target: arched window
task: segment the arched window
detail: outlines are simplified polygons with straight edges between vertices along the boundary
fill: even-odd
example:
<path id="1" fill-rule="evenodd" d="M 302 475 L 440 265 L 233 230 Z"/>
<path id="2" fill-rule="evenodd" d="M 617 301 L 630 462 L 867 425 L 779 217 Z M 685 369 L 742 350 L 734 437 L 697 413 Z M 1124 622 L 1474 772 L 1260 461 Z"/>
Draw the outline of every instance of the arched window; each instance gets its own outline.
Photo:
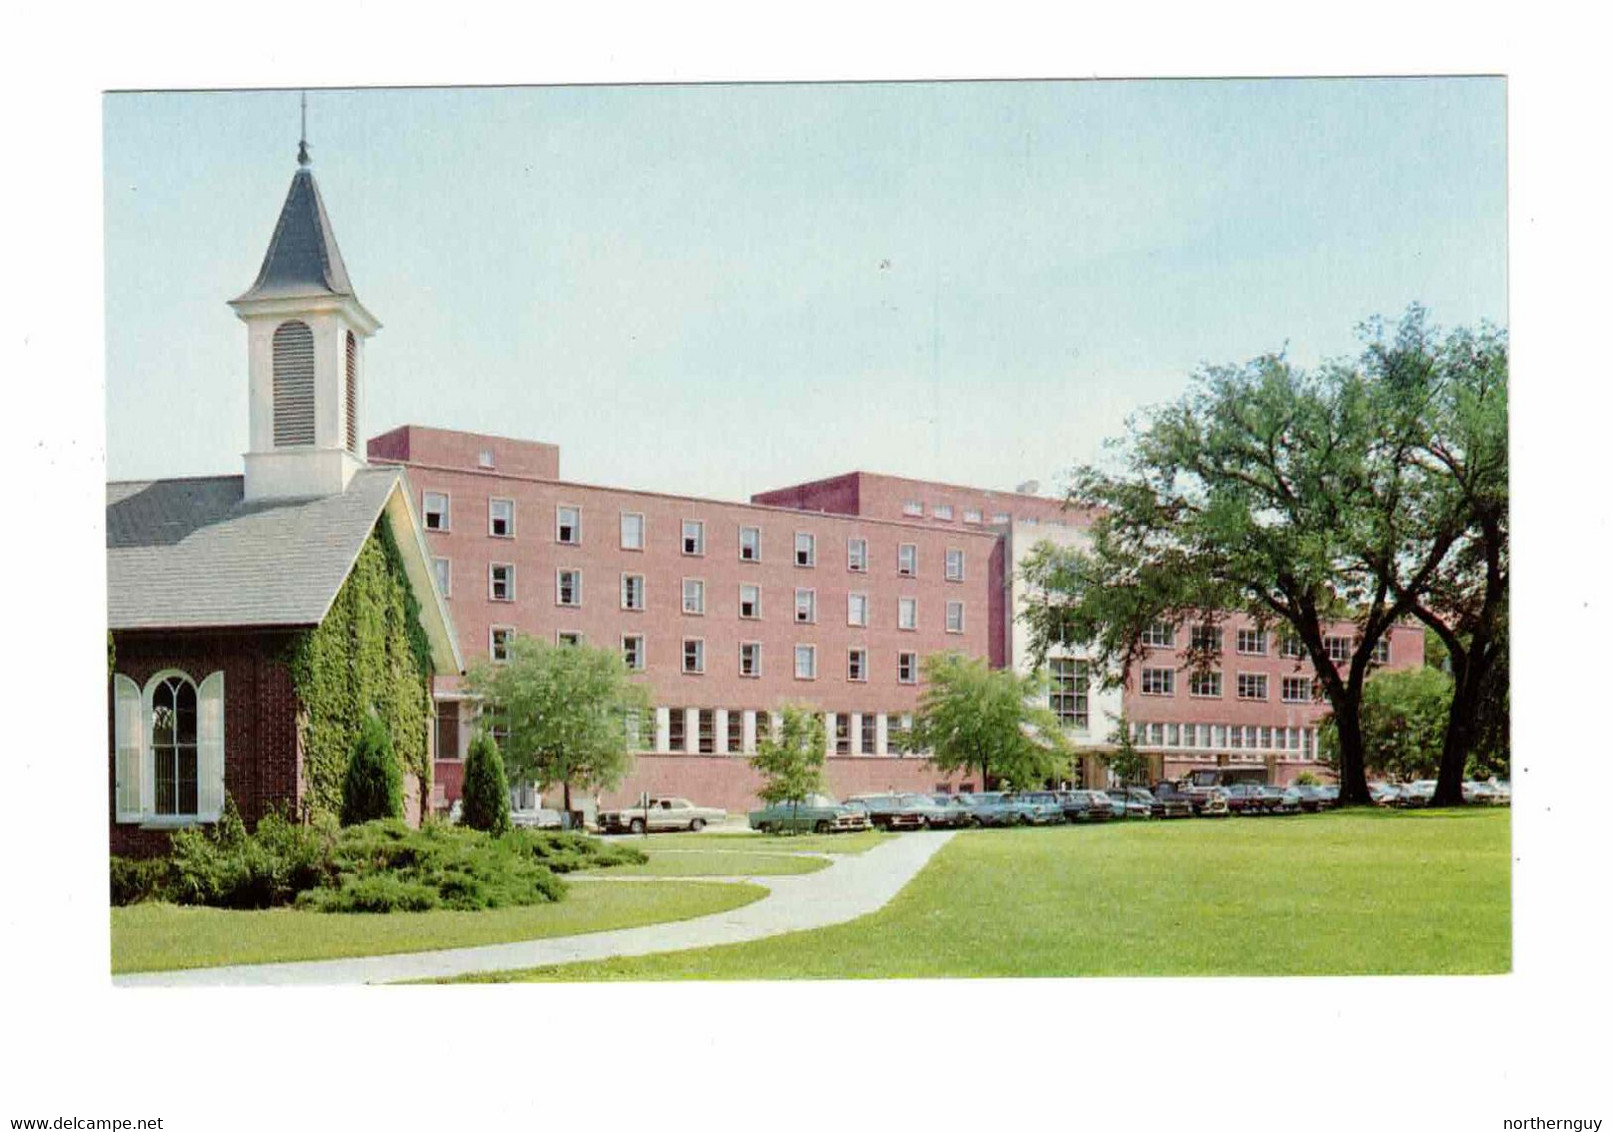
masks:
<path id="1" fill-rule="evenodd" d="M 151 749 L 153 772 L 154 812 L 158 815 L 195 815 L 198 811 L 198 767 L 197 698 L 195 685 L 185 676 L 176 674 L 163 678 L 152 691 L 151 724 Z"/>
<path id="2" fill-rule="evenodd" d="M 346 444 L 349 451 L 356 455 L 358 451 L 357 345 L 357 341 L 353 332 L 347 331 L 345 338 L 345 399 L 346 421 Z"/>
<path id="3" fill-rule="evenodd" d="M 276 447 L 285 446 L 312 445 L 315 441 L 315 414 L 314 345 L 312 332 L 306 323 L 294 319 L 279 326 L 273 336 L 274 443 Z"/>

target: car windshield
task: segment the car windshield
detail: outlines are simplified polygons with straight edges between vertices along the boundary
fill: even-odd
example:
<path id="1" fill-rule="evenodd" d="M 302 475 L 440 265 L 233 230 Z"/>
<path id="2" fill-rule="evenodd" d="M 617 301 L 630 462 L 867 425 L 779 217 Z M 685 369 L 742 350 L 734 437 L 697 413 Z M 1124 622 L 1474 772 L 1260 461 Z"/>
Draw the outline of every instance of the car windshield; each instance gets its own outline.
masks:
<path id="1" fill-rule="evenodd" d="M 978 804 L 994 804 L 1002 801 L 1003 795 L 999 793 L 992 792 L 990 793 L 982 793 L 974 795 Z"/>

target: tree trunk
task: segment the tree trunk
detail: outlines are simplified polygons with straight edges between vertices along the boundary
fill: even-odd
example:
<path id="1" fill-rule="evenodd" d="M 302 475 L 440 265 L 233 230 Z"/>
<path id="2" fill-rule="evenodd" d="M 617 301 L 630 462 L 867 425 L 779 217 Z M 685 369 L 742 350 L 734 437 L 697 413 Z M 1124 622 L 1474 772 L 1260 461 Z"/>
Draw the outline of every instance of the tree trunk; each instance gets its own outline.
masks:
<path id="1" fill-rule="evenodd" d="M 1364 767 L 1364 746 L 1359 720 L 1358 710 L 1343 712 L 1334 709 L 1334 720 L 1339 740 L 1339 769 L 1340 787 L 1339 806 L 1372 804 Z"/>
<path id="2" fill-rule="evenodd" d="M 1458 680 L 1453 694 L 1441 753 L 1438 780 L 1430 806 L 1458 806 L 1465 803 L 1462 787 L 1468 758 L 1476 731 L 1482 697 L 1481 678 L 1472 674 L 1477 666 L 1473 657 L 1469 654 L 1465 672 Z"/>

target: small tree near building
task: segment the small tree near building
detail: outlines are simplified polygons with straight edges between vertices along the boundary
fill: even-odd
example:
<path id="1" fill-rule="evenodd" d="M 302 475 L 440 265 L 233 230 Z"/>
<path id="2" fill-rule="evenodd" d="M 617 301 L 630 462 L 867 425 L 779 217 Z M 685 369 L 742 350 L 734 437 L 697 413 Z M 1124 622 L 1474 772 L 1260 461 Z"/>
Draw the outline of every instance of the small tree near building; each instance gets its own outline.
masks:
<path id="1" fill-rule="evenodd" d="M 404 802 L 401 770 L 385 725 L 377 717 L 369 716 L 364 722 L 349 761 L 345 778 L 340 819 L 343 826 L 384 818 L 403 817 Z"/>
<path id="2" fill-rule="evenodd" d="M 467 751 L 462 790 L 462 822 L 469 827 L 498 835 L 510 830 L 510 807 L 508 786 L 497 744 L 491 735 L 482 730 L 476 734 Z"/>
<path id="3" fill-rule="evenodd" d="M 1104 753 L 1100 756 L 1111 776 L 1123 787 L 1139 783 L 1146 785 L 1149 766 L 1149 759 L 1137 749 L 1133 740 L 1131 724 L 1123 713 L 1118 719 L 1109 739 L 1114 746 L 1112 750 Z"/>
<path id="4" fill-rule="evenodd" d="M 776 738 L 769 732 L 758 741 L 756 752 L 749 761 L 752 768 L 762 775 L 764 783 L 757 795 L 769 805 L 789 804 L 794 808 L 789 825 L 791 830 L 798 829 L 798 807 L 807 797 L 825 791 L 826 731 L 821 713 L 797 705 L 785 705 L 781 712 L 781 724 Z"/>
<path id="5" fill-rule="evenodd" d="M 1049 780 L 1069 775 L 1069 751 L 1057 718 L 1046 706 L 1045 687 L 1037 676 L 1022 676 L 1010 669 L 992 669 L 984 659 L 948 651 L 926 657 L 922 666 L 926 685 L 920 699 L 909 744 L 912 750 L 926 751 L 938 771 L 979 772 L 984 789 L 991 789 L 993 781 L 1011 788 L 1039 788 Z"/>
<path id="6" fill-rule="evenodd" d="M 1439 768 L 1455 681 L 1439 669 L 1424 666 L 1416 669 L 1378 672 L 1366 681 L 1360 709 L 1360 725 L 1365 748 L 1366 771 L 1401 782 L 1434 777 Z M 1338 734 L 1329 716 L 1320 728 L 1321 755 L 1331 764 L 1337 760 Z"/>

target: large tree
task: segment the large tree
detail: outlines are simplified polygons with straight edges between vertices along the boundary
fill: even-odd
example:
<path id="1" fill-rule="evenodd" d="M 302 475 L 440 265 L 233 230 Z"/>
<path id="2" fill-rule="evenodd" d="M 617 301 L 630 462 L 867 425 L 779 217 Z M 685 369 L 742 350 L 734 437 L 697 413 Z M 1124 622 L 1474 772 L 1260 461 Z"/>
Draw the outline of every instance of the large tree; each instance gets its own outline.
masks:
<path id="1" fill-rule="evenodd" d="M 499 734 L 505 766 L 510 778 L 563 786 L 565 811 L 571 811 L 571 789 L 604 790 L 616 787 L 632 768 L 632 744 L 639 736 L 653 704 L 647 689 L 637 683 L 617 652 L 580 645 L 548 643 L 535 637 L 517 637 L 511 642 L 506 662 L 478 661 L 467 673 L 466 686 L 482 700 L 483 723 Z"/>
<path id="2" fill-rule="evenodd" d="M 953 652 L 927 655 L 923 663 L 925 683 L 910 736 L 904 741 L 912 750 L 925 751 L 940 772 L 977 771 L 986 790 L 996 783 L 1021 789 L 1042 787 L 1048 780 L 1068 777 L 1070 756 L 1057 719 L 1046 706 L 1045 690 L 1035 676 L 1022 676 L 1010 669 L 992 669 L 984 659 Z"/>
<path id="3" fill-rule="evenodd" d="M 1457 504 L 1470 493 L 1446 485 L 1451 410 L 1473 408 L 1460 390 L 1486 369 L 1472 355 L 1499 336 L 1458 334 L 1442 341 L 1427 329 L 1424 311 L 1413 306 L 1390 337 L 1380 324 L 1368 324 L 1362 355 L 1305 372 L 1277 353 L 1241 365 L 1205 367 L 1180 400 L 1132 419 L 1115 469 L 1086 465 L 1073 473 L 1070 503 L 1099 509 L 1090 549 L 1043 546 L 1026 558 L 1024 578 L 1042 596 L 1023 611 L 1038 652 L 1061 639 L 1091 642 L 1105 682 L 1120 685 L 1147 651 L 1143 636 L 1152 625 L 1211 626 L 1227 611 L 1239 611 L 1298 640 L 1330 705 L 1337 733 L 1342 802 L 1368 804 L 1359 710 L 1375 647 L 1396 622 L 1413 615 L 1430 624 L 1459 590 L 1457 561 L 1470 554 L 1472 515 Z M 1190 634 L 1185 665 L 1201 671 L 1218 662 L 1217 634 Z M 1354 623 L 1354 648 L 1346 660 L 1333 661 L 1325 643 L 1338 619 Z M 1472 431 L 1492 426 L 1492 417 L 1473 410 Z M 1478 399 L 1491 406 L 1492 389 Z"/>

